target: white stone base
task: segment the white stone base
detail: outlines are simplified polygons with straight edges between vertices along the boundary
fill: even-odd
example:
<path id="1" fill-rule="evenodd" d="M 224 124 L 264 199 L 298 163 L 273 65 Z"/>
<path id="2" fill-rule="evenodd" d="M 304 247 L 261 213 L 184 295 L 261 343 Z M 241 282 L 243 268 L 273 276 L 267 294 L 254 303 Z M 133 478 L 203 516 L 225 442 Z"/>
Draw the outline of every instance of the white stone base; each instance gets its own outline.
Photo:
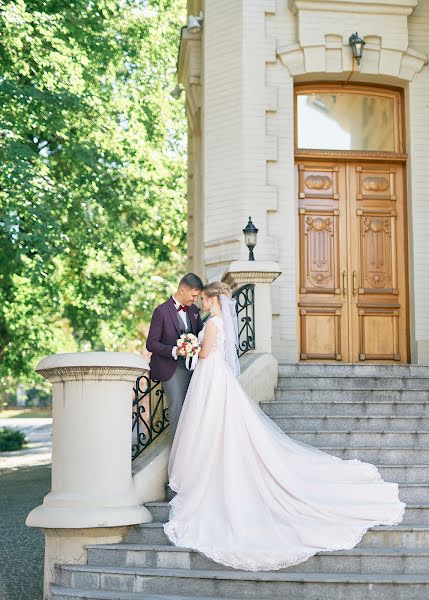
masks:
<path id="1" fill-rule="evenodd" d="M 44 529 L 43 532 L 45 536 L 45 559 L 44 582 L 44 600 L 51 600 L 50 584 L 55 580 L 55 564 L 87 564 L 87 551 L 86 546 L 92 544 L 107 544 L 118 543 L 122 541 L 129 530 L 129 527 L 105 527 L 107 528 L 69 529 Z"/>
<path id="2" fill-rule="evenodd" d="M 61 508 L 42 505 L 35 508 L 28 516 L 26 521 L 26 525 L 32 527 L 73 528 L 112 527 L 150 522 L 152 518 L 146 507 L 137 505 L 120 507 L 101 507 L 91 508 L 79 506 L 80 507 L 65 507 Z"/>

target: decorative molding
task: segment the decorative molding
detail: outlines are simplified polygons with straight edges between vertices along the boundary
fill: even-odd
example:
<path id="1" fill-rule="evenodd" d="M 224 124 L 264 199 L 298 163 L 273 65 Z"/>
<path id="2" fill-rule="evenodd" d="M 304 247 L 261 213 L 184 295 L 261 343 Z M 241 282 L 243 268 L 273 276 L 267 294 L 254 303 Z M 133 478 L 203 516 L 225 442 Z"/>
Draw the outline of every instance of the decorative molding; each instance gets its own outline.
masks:
<path id="1" fill-rule="evenodd" d="M 409 16 L 417 5 L 419 0 L 389 0 L 389 2 L 377 0 L 361 0 L 358 2 L 355 0 L 330 0 L 326 2 L 322 0 L 288 0 L 289 9 L 296 15 L 300 10 L 321 11 L 335 11 L 356 13 L 357 12 L 363 12 L 371 14 L 382 14 L 387 12 L 392 15 L 398 15 Z"/>
<path id="2" fill-rule="evenodd" d="M 37 372 L 52 383 L 60 382 L 89 380 L 102 381 L 129 381 L 134 382 L 137 377 L 143 373 L 144 369 L 132 367 L 107 367 L 96 366 L 92 367 L 59 367 L 47 369 L 37 369 Z"/>
<path id="3" fill-rule="evenodd" d="M 252 271 L 254 272 L 246 271 L 240 272 L 228 272 L 224 277 L 223 281 L 235 289 L 237 287 L 246 283 L 264 283 L 266 284 L 271 283 L 281 275 L 281 271 L 274 271 L 270 272 L 266 271 Z"/>
<path id="4" fill-rule="evenodd" d="M 332 184 L 331 178 L 327 176 L 317 175 L 311 175 L 305 178 L 305 186 L 310 189 L 322 190 L 326 190 L 331 188 Z"/>
<path id="5" fill-rule="evenodd" d="M 427 62 L 429 57 L 408 47 L 408 29 L 407 16 L 411 14 L 419 0 L 365 0 L 361 1 L 351 0 L 289 0 L 289 9 L 298 15 L 296 39 L 300 41 L 294 45 L 278 43 L 277 55 L 292 76 L 320 73 L 348 73 L 352 72 L 375 75 L 383 75 L 411 81 Z M 359 66 L 355 62 L 348 42 L 350 33 L 355 31 L 354 27 L 358 28 L 366 44 L 362 60 Z M 314 23 L 318 23 L 318 28 L 314 27 Z"/>
<path id="6" fill-rule="evenodd" d="M 328 218 L 317 217 L 315 218 L 311 217 L 307 217 L 306 221 L 307 225 L 307 231 L 313 230 L 317 232 L 321 232 L 326 230 L 327 232 L 332 233 L 332 218 L 326 217 Z"/>
<path id="7" fill-rule="evenodd" d="M 383 231 L 388 234 L 390 234 L 390 218 L 384 218 L 376 217 L 372 218 L 366 217 L 364 220 L 364 231 L 366 232 L 370 230 L 375 233 L 379 233 Z"/>
<path id="8" fill-rule="evenodd" d="M 221 279 L 234 288 L 247 283 L 271 283 L 281 275 L 277 261 L 233 261 L 228 264 L 223 273 Z"/>
<path id="9" fill-rule="evenodd" d="M 202 101 L 201 70 L 201 33 L 191 34 L 184 28 L 181 35 L 178 64 L 178 81 L 186 89 L 186 108 L 189 124 L 191 130 L 198 126 L 197 122 L 199 119 L 197 115 L 201 107 Z"/>
<path id="10" fill-rule="evenodd" d="M 307 73 L 328 72 L 336 73 L 353 71 L 353 65 L 351 49 L 344 41 L 340 52 L 334 48 L 329 40 L 325 40 L 325 45 L 304 46 L 297 44 L 289 46 L 278 46 L 277 55 L 283 64 L 289 71 L 292 76 L 302 75 Z M 391 76 L 410 81 L 419 73 L 428 60 L 427 56 L 409 48 L 405 51 L 394 49 L 388 49 L 372 44 L 370 48 L 366 47 L 360 66 L 356 72 Z"/>
<path id="11" fill-rule="evenodd" d="M 326 150 L 319 150 L 295 149 L 295 156 L 298 158 L 321 158 L 325 157 L 330 158 L 342 158 L 346 157 L 349 158 L 364 159 L 368 158 L 392 161 L 405 161 L 409 156 L 405 153 L 399 153 L 375 151 L 348 151 Z"/>
<path id="12" fill-rule="evenodd" d="M 36 367 L 35 371 L 51 382 L 57 382 L 91 380 L 104 381 L 108 380 L 125 381 L 134 381 L 138 375 L 148 369 L 148 365 L 141 355 L 131 353 L 111 352 L 83 352 L 81 353 L 67 353 L 48 356 L 42 359 Z"/>
<path id="13" fill-rule="evenodd" d="M 381 176 L 367 176 L 362 180 L 362 184 L 363 188 L 369 191 L 384 191 L 388 189 L 390 184 L 389 180 L 385 177 Z"/>

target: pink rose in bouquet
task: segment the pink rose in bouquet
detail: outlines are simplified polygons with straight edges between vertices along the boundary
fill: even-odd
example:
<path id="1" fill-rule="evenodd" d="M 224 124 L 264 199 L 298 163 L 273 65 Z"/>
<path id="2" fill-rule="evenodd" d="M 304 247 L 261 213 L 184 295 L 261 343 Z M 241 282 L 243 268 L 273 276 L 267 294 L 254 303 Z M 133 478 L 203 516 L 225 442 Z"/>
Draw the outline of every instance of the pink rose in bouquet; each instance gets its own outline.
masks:
<path id="1" fill-rule="evenodd" d="M 194 334 L 190 333 L 185 333 L 180 336 L 177 340 L 176 345 L 177 343 L 178 352 L 177 350 L 179 356 L 190 357 L 197 355 L 200 351 L 200 347 L 198 339 Z"/>

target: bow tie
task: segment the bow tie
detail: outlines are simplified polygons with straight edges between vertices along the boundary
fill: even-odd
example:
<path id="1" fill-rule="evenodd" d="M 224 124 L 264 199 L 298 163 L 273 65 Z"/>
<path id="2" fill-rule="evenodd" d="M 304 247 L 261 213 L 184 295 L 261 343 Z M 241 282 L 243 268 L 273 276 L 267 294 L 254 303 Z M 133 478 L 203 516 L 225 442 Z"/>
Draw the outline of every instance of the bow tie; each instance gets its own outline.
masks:
<path id="1" fill-rule="evenodd" d="M 177 309 L 177 313 L 178 312 L 182 310 L 186 313 L 189 309 L 189 307 L 184 305 L 180 305 Z"/>

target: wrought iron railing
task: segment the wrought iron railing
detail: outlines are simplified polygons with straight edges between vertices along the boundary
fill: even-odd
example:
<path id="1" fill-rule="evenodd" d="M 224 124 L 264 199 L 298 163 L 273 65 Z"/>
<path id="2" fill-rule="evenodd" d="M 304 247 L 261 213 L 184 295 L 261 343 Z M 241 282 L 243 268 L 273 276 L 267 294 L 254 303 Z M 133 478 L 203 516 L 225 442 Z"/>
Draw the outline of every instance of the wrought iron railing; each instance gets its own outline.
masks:
<path id="1" fill-rule="evenodd" d="M 134 395 L 132 415 L 132 459 L 140 455 L 169 425 L 168 414 L 168 408 L 162 383 L 151 379 L 150 372 L 137 378 L 134 390 Z M 239 347 L 237 352 L 239 357 L 250 350 L 255 349 L 254 284 L 246 284 L 237 289 L 233 294 L 236 301 L 236 309 L 239 328 Z"/>
<path id="2" fill-rule="evenodd" d="M 132 458 L 134 459 L 146 449 L 168 426 L 168 408 L 163 387 L 161 382 L 151 379 L 150 372 L 137 378 L 134 390 L 134 396 L 132 414 Z"/>
<path id="3" fill-rule="evenodd" d="M 254 310 L 255 306 L 254 299 L 254 284 L 246 284 L 237 289 L 233 294 L 233 297 L 236 301 L 236 307 L 239 330 L 239 343 L 238 356 L 240 357 L 250 350 L 255 349 L 255 321 Z"/>

